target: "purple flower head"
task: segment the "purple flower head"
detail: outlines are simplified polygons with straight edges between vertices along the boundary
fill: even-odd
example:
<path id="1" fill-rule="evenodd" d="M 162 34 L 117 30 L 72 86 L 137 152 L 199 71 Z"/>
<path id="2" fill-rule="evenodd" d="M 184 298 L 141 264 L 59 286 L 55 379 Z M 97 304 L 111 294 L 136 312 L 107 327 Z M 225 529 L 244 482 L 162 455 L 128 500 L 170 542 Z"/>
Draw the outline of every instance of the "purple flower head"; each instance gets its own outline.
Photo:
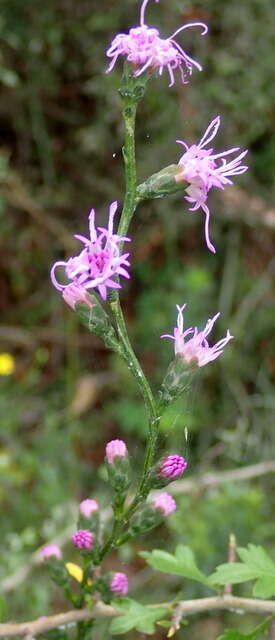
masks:
<path id="1" fill-rule="evenodd" d="M 248 151 L 246 150 L 242 151 L 232 160 L 228 162 L 225 157 L 241 150 L 238 146 L 219 153 L 213 153 L 213 148 L 205 149 L 215 136 L 220 126 L 220 118 L 218 115 L 210 124 L 198 144 L 194 144 L 189 147 L 184 141 L 177 140 L 178 143 L 184 146 L 186 150 L 179 160 L 180 171 L 176 178 L 176 182 L 186 181 L 190 183 L 186 191 L 188 195 L 184 198 L 193 205 L 189 211 L 195 211 L 201 208 L 205 214 L 205 235 L 207 247 L 214 253 L 216 252 L 215 248 L 210 240 L 209 231 L 210 212 L 206 203 L 209 190 L 213 187 L 224 189 L 225 185 L 232 184 L 231 176 L 242 174 L 249 168 L 245 165 L 240 164 Z"/>
<path id="2" fill-rule="evenodd" d="M 71 257 L 66 261 L 57 261 L 53 266 L 51 270 L 51 276 L 52 282 L 57 289 L 62 292 L 64 298 L 72 307 L 78 302 L 87 302 L 87 290 L 97 288 L 102 298 L 106 300 L 108 288 L 121 288 L 121 286 L 117 281 L 112 279 L 115 276 L 130 277 L 125 267 L 129 267 L 129 252 L 120 256 L 119 247 L 119 242 L 130 241 L 130 238 L 113 233 L 113 222 L 117 207 L 117 202 L 113 202 L 110 206 L 109 211 L 109 218 L 108 229 L 100 227 L 95 228 L 95 210 L 92 209 L 89 216 L 89 221 L 90 239 L 80 235 L 74 235 L 78 240 L 84 244 L 84 248 L 78 255 Z M 70 281 L 68 285 L 61 284 L 56 277 L 56 268 L 62 267 L 66 276 Z"/>
<path id="3" fill-rule="evenodd" d="M 60 548 L 55 544 L 49 544 L 45 546 L 41 549 L 40 553 L 43 559 L 55 558 L 60 559 L 62 554 Z"/>
<path id="4" fill-rule="evenodd" d="M 208 28 L 204 23 L 199 22 L 191 23 L 184 25 L 174 32 L 169 38 L 165 39 L 161 38 L 158 30 L 145 24 L 145 10 L 149 0 L 143 0 L 140 13 L 140 25 L 130 29 L 129 33 L 121 33 L 116 35 L 107 51 L 107 56 L 112 59 L 106 73 L 112 72 L 119 55 L 125 56 L 127 60 L 135 66 L 134 75 L 138 76 L 148 69 L 157 70 L 160 76 L 166 67 L 170 77 L 170 82 L 169 87 L 175 83 L 174 72 L 177 68 L 180 70 L 182 82 L 187 83 L 186 75 L 192 75 L 193 65 L 201 72 L 202 68 L 198 62 L 190 57 L 181 47 L 174 38 L 182 31 L 191 27 L 202 27 L 202 35 L 207 34 Z"/>
<path id="5" fill-rule="evenodd" d="M 109 464 L 113 464 L 116 457 L 125 457 L 128 455 L 128 451 L 125 442 L 121 440 L 117 439 L 111 441 L 107 443 L 106 448 L 106 455 L 107 461 Z"/>
<path id="6" fill-rule="evenodd" d="M 98 511 L 99 507 L 99 506 L 96 500 L 92 499 L 84 499 L 80 504 L 79 508 L 82 515 L 87 518 L 90 518 L 93 513 Z"/>
<path id="7" fill-rule="evenodd" d="M 78 530 L 71 538 L 72 541 L 75 546 L 81 549 L 85 549 L 90 550 L 93 548 L 94 544 L 94 534 L 87 530 Z"/>
<path id="8" fill-rule="evenodd" d="M 126 574 L 119 572 L 113 574 L 111 581 L 110 586 L 111 591 L 116 595 L 125 596 L 128 594 L 128 579 Z"/>
<path id="9" fill-rule="evenodd" d="M 161 510 L 163 515 L 166 517 L 168 516 L 176 510 L 176 503 L 174 499 L 168 493 L 164 492 L 163 492 L 154 497 L 152 504 L 154 509 L 159 510 Z"/>
<path id="10" fill-rule="evenodd" d="M 211 331 L 213 326 L 220 314 L 219 312 L 212 318 L 208 319 L 205 328 L 200 332 L 197 327 L 193 328 L 189 328 L 184 331 L 183 328 L 184 321 L 183 316 L 183 311 L 186 305 L 181 306 L 177 305 L 178 313 L 177 322 L 177 326 L 174 330 L 174 335 L 167 334 L 161 335 L 162 338 L 167 337 L 173 339 L 175 342 L 175 355 L 180 357 L 188 364 L 193 363 L 199 367 L 201 367 L 216 359 L 223 353 L 223 349 L 226 345 L 233 338 L 228 329 L 226 336 L 211 347 L 206 338 Z M 187 335 L 190 338 L 186 341 Z"/>
<path id="11" fill-rule="evenodd" d="M 159 466 L 158 473 L 159 477 L 164 478 L 177 479 L 183 474 L 186 469 L 188 464 L 186 460 L 181 456 L 176 454 L 167 456 L 160 461 Z"/>

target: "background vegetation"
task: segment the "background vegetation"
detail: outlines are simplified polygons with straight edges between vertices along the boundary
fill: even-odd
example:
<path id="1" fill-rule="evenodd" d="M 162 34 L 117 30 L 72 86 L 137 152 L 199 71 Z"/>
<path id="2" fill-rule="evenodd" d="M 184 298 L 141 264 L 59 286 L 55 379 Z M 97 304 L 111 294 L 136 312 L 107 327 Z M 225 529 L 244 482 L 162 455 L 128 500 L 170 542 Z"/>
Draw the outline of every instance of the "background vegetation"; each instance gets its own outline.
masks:
<path id="1" fill-rule="evenodd" d="M 121 149 L 123 134 L 117 90 L 120 70 L 107 77 L 105 50 L 115 33 L 137 23 L 138 3 L 134 1 L 56 0 L 2 0 L 0 72 L 1 89 L 0 116 L 1 315 L 0 348 L 15 358 L 15 372 L 1 376 L 0 414 L 2 427 L 0 445 L 1 579 L 27 563 L 31 552 L 56 535 L 62 535 L 73 522 L 74 503 L 89 495 L 96 496 L 104 506 L 109 503 L 103 466 L 104 442 L 119 435 L 126 440 L 136 462 L 141 459 L 146 430 L 141 400 L 123 363 L 106 351 L 100 340 L 85 334 L 49 282 L 49 264 L 71 252 L 73 233 L 85 233 L 88 209 L 95 206 L 101 224 L 105 222 L 109 201 L 124 199 Z M 202 61 L 205 71 L 194 75 L 190 85 L 167 89 L 167 78 L 153 80 L 138 116 L 138 163 L 140 180 L 180 157 L 175 139 L 197 140 L 209 121 L 220 112 L 223 124 L 217 140 L 218 149 L 239 145 L 249 148 L 250 171 L 222 195 L 211 195 L 212 232 L 218 252 L 215 258 L 205 249 L 201 213 L 189 214 L 181 196 L 140 206 L 132 226 L 132 280 L 123 292 L 123 302 L 136 350 L 154 385 L 158 385 L 171 358 L 171 344 L 158 338 L 175 324 L 175 304 L 188 302 L 188 321 L 202 324 L 219 309 L 222 314 L 217 336 L 229 327 L 236 338 L 221 360 L 202 371 L 196 390 L 166 413 L 161 424 L 164 448 L 181 452 L 189 458 L 189 476 L 207 471 L 234 468 L 274 458 L 274 389 L 275 364 L 274 249 L 275 214 L 273 210 L 275 157 L 274 130 L 274 70 L 275 12 L 272 0 L 200 0 L 163 2 L 148 8 L 147 20 L 168 35 L 185 21 L 203 20 L 210 25 L 210 34 L 204 39 L 194 32 L 183 35 L 187 50 Z M 206 572 L 226 559 L 228 535 L 234 531 L 241 546 L 251 542 L 262 544 L 275 556 L 273 509 L 274 476 L 268 475 L 250 482 L 234 482 L 178 498 L 179 508 L 167 527 L 158 530 L 158 545 L 173 550 L 176 543 L 191 544 Z M 159 580 L 135 553 L 142 548 L 150 549 L 156 542 L 156 534 L 136 547 L 125 547 L 111 565 L 121 567 L 125 562 L 135 597 L 156 602 L 183 589 L 183 597 L 195 597 L 197 586 L 182 585 L 178 579 Z M 3 619 L 24 619 L 58 611 L 64 607 L 40 570 L 34 569 L 32 575 L 1 601 Z M 191 620 L 189 629 L 195 638 L 216 638 L 224 624 L 246 630 L 252 618 L 221 613 Z M 157 637 L 164 638 L 166 631 L 161 629 Z M 235 592 L 246 594 L 241 586 Z"/>

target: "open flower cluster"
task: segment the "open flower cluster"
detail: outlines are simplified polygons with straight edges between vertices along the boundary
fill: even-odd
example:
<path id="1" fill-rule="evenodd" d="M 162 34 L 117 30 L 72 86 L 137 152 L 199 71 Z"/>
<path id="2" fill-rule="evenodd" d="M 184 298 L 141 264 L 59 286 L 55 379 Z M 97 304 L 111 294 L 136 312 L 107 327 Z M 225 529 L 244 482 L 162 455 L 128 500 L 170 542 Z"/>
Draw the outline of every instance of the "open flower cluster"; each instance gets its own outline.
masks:
<path id="1" fill-rule="evenodd" d="M 214 254 L 216 250 L 210 240 L 209 228 L 210 216 L 210 212 L 206 203 L 209 191 L 213 186 L 222 189 L 228 184 L 232 184 L 231 176 L 242 174 L 249 168 L 245 165 L 242 165 L 242 160 L 247 155 L 247 150 L 242 151 L 234 158 L 228 162 L 225 158 L 240 151 L 239 147 L 235 147 L 219 153 L 213 153 L 213 148 L 205 149 L 215 136 L 220 126 L 220 118 L 218 115 L 209 125 L 198 144 L 194 144 L 189 146 L 183 141 L 178 140 L 177 142 L 185 147 L 186 151 L 181 157 L 179 161 L 179 172 L 175 178 L 176 182 L 186 181 L 190 183 L 186 191 L 188 195 L 184 198 L 193 205 L 189 211 L 194 211 L 200 208 L 205 212 L 205 233 L 206 243 L 209 248 Z"/>
<path id="2" fill-rule="evenodd" d="M 51 276 L 52 282 L 57 289 L 62 292 L 63 297 L 68 304 L 74 309 L 76 302 L 83 302 L 89 304 L 89 300 L 87 296 L 87 292 L 92 289 L 97 289 L 103 300 L 107 300 L 107 289 L 118 289 L 122 287 L 115 276 L 130 277 L 127 268 L 129 264 L 128 258 L 130 253 L 120 254 L 119 244 L 122 242 L 129 242 L 130 238 L 120 236 L 113 231 L 113 226 L 114 218 L 117 208 L 117 202 L 113 202 L 110 206 L 108 228 L 95 228 L 95 211 L 93 208 L 89 215 L 89 223 L 90 239 L 79 234 L 74 237 L 84 244 L 84 248 L 78 255 L 71 257 L 66 261 L 57 261 L 53 266 L 51 270 Z M 62 268 L 65 276 L 70 282 L 67 284 L 63 284 L 57 279 L 56 272 L 57 268 Z"/>
<path id="3" fill-rule="evenodd" d="M 170 87 L 175 83 L 174 71 L 178 69 L 181 75 L 181 79 L 183 83 L 187 83 L 187 77 L 191 75 L 194 66 L 201 72 L 202 68 L 201 65 L 187 54 L 178 43 L 175 38 L 179 33 L 191 27 L 201 27 L 203 36 L 207 33 L 208 29 L 204 23 L 199 22 L 191 23 L 184 25 L 175 31 L 169 38 L 165 39 L 161 38 L 158 29 L 149 26 L 145 24 L 145 10 L 149 0 L 144 0 L 141 7 L 140 18 L 140 25 L 130 29 L 129 33 L 122 33 L 116 35 L 107 51 L 107 56 L 112 59 L 106 73 L 108 73 L 112 71 L 119 56 L 124 56 L 128 62 L 132 63 L 134 70 L 134 75 L 139 76 L 147 70 L 157 71 L 159 75 L 162 75 L 164 69 L 167 68 L 170 78 Z"/>
<path id="4" fill-rule="evenodd" d="M 209 318 L 204 329 L 200 331 L 197 327 L 191 327 L 187 329 L 183 329 L 184 324 L 183 311 L 185 309 L 186 305 L 181 306 L 177 305 L 178 313 L 177 322 L 177 326 L 174 330 L 174 335 L 165 334 L 160 337 L 165 338 L 170 338 L 175 341 L 175 355 L 178 356 L 188 364 L 192 364 L 196 366 L 201 367 L 216 359 L 223 353 L 223 349 L 226 345 L 233 338 L 228 329 L 226 336 L 211 347 L 207 341 L 207 337 L 212 330 L 213 326 L 220 314 L 218 312 L 213 318 Z"/>

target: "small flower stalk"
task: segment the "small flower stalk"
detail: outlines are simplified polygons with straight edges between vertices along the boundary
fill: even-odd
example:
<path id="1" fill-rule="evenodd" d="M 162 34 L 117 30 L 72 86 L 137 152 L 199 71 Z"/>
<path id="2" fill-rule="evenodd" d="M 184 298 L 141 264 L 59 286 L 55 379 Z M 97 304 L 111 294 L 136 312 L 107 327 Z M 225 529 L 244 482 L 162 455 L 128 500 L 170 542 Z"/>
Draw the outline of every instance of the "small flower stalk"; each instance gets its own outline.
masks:
<path id="1" fill-rule="evenodd" d="M 202 69 L 200 63 L 193 59 L 184 51 L 175 38 L 180 33 L 189 28 L 197 27 L 201 29 L 201 34 L 205 35 L 208 30 L 207 26 L 203 23 L 199 22 L 190 23 L 182 26 L 173 33 L 170 37 L 165 39 L 161 37 L 158 29 L 148 26 L 145 22 L 145 11 L 149 0 L 143 0 L 140 13 L 140 25 L 130 29 L 129 33 L 121 33 L 116 35 L 107 51 L 107 55 L 111 60 L 106 73 L 110 73 L 114 68 L 119 57 L 121 56 L 131 64 L 133 69 L 133 75 L 137 78 L 147 71 L 154 72 L 161 76 L 164 70 L 168 71 L 170 80 L 169 87 L 173 86 L 175 82 L 174 71 L 179 70 L 182 84 L 186 84 L 193 71 L 193 68 L 197 68 L 200 72 Z"/>
<path id="2" fill-rule="evenodd" d="M 184 198 L 192 205 L 189 211 L 195 211 L 201 208 L 205 215 L 205 237 L 207 246 L 210 251 L 215 254 L 216 250 L 211 241 L 209 228 L 210 220 L 210 212 L 207 203 L 208 194 L 212 187 L 223 189 L 228 185 L 232 184 L 231 176 L 239 175 L 245 172 L 249 168 L 241 163 L 248 152 L 247 150 L 241 151 L 239 147 L 235 147 L 219 153 L 213 153 L 213 148 L 206 148 L 217 134 L 220 126 L 220 116 L 218 116 L 212 120 L 198 144 L 188 146 L 186 142 L 179 140 L 177 142 L 185 147 L 185 151 L 178 163 L 178 172 L 175 178 L 176 183 L 188 182 L 189 185 L 186 190 L 187 196 Z M 231 160 L 227 161 L 227 157 L 237 153 L 237 155 Z"/>
<path id="3" fill-rule="evenodd" d="M 129 471 L 130 471 L 128 451 L 124 441 L 118 439 L 107 442 L 106 449 L 106 455 L 105 459 L 110 483 L 116 495 L 115 501 L 115 505 L 118 510 L 121 506 L 122 507 L 126 494 L 130 484 Z"/>

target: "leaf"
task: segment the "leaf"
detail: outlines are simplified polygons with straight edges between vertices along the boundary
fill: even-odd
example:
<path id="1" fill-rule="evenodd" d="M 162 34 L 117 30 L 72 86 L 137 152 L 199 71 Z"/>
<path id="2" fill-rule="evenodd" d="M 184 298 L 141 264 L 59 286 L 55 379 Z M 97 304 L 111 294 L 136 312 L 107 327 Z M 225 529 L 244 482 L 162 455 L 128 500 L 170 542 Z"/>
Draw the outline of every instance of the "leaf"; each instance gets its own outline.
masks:
<path id="1" fill-rule="evenodd" d="M 155 622 L 163 617 L 168 611 L 163 607 L 146 607 L 132 599 L 128 598 L 116 598 L 111 604 L 116 610 L 120 611 L 122 615 L 112 620 L 110 628 L 110 633 L 114 635 L 124 634 L 133 629 L 150 635 L 154 633 Z"/>
<path id="2" fill-rule="evenodd" d="M 271 621 L 271 616 L 257 626 L 252 632 L 248 634 L 244 634 L 238 631 L 234 630 L 228 630 L 223 634 L 216 639 L 219 640 L 256 640 L 261 633 L 267 629 Z"/>
<path id="3" fill-rule="evenodd" d="M 200 570 L 197 566 L 194 555 L 191 549 L 187 546 L 179 545 L 176 549 L 175 555 L 158 549 L 153 550 L 153 552 L 141 552 L 140 554 L 147 562 L 152 567 L 162 572 L 184 577 L 198 581 L 204 584 L 208 584 L 208 579 Z"/>
<path id="4" fill-rule="evenodd" d="M 225 563 L 218 566 L 213 574 L 209 578 L 212 584 L 224 585 L 229 584 L 236 584 L 248 581 L 249 580 L 257 578 L 257 574 L 254 569 L 249 568 L 245 564 L 234 562 L 236 563 Z"/>
<path id="5" fill-rule="evenodd" d="M 253 591 L 253 596 L 257 598 L 269 598 L 275 595 L 275 577 L 265 576 L 265 577 L 258 579 L 254 586 Z"/>
<path id="6" fill-rule="evenodd" d="M 210 577 L 210 582 L 213 584 L 225 585 L 226 584 L 236 584 L 252 580 L 257 580 L 253 590 L 253 596 L 261 598 L 267 598 L 275 595 L 275 564 L 271 558 L 262 547 L 250 544 L 247 548 L 238 548 L 238 554 L 243 562 L 230 563 L 226 563 L 218 566 L 215 571 Z"/>
<path id="7" fill-rule="evenodd" d="M 238 548 L 238 554 L 242 561 L 249 566 L 254 568 L 258 575 L 262 574 L 261 573 L 273 576 L 275 579 L 275 565 L 272 559 L 262 547 L 250 544 L 247 549 L 243 548 Z"/>

